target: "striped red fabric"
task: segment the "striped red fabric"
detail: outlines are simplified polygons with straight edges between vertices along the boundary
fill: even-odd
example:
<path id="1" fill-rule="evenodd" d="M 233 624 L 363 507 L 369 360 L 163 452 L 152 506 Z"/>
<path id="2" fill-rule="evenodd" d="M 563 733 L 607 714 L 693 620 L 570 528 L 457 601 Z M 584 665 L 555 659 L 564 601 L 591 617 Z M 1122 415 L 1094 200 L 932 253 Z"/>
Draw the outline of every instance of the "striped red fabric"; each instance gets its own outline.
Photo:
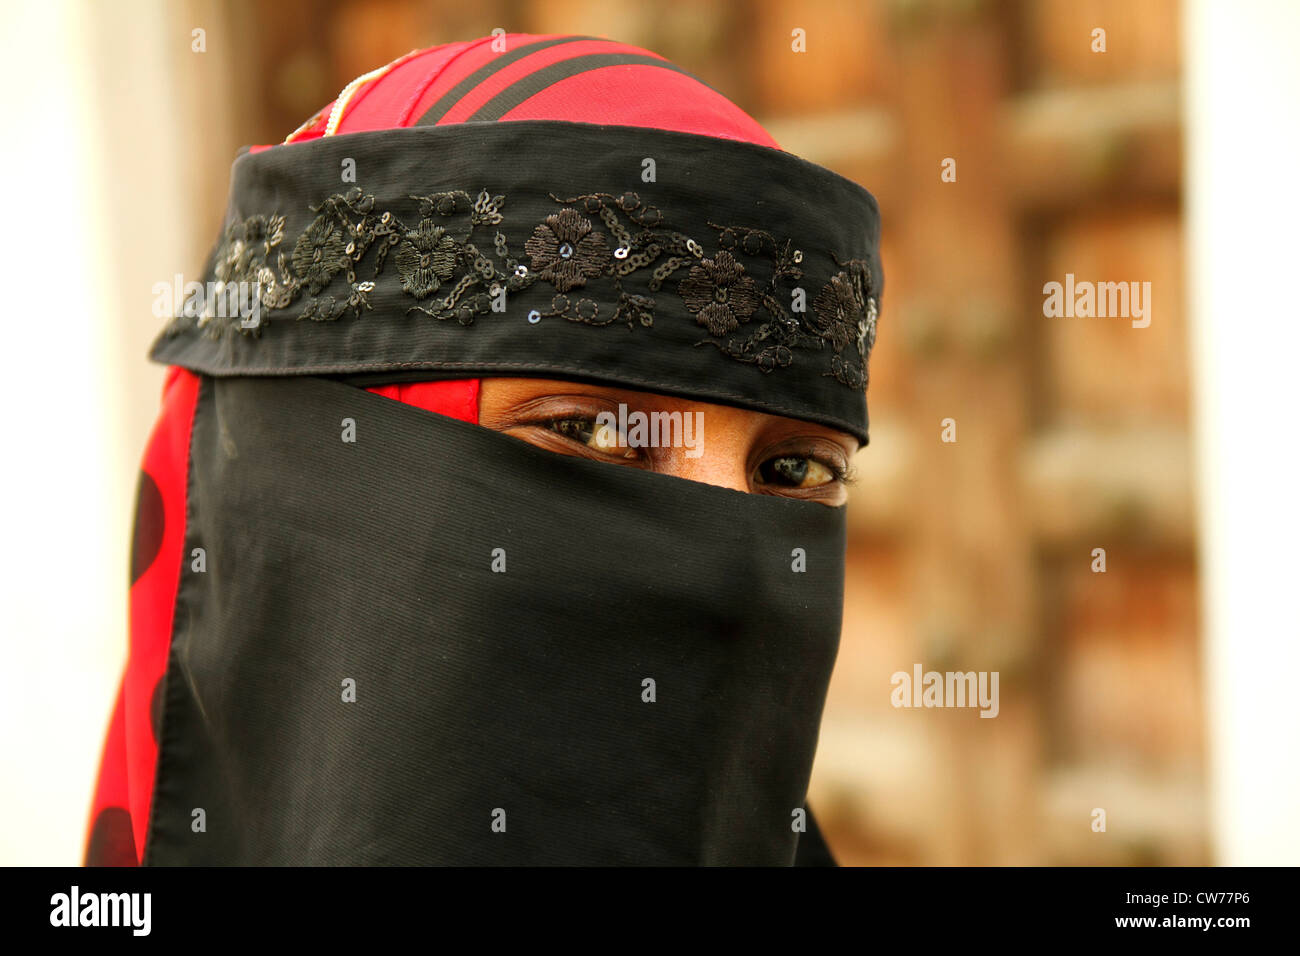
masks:
<path id="1" fill-rule="evenodd" d="M 478 121 L 543 119 L 656 128 L 720 137 L 780 148 L 760 124 L 719 92 L 661 56 L 641 48 L 603 38 L 561 35 L 507 34 L 416 51 L 398 59 L 387 73 L 361 86 L 346 105 L 336 135 L 410 126 Z M 294 142 L 323 136 L 331 110 L 326 107 L 312 126 L 293 137 Z M 499 115 L 483 113 L 495 100 L 510 107 Z"/>

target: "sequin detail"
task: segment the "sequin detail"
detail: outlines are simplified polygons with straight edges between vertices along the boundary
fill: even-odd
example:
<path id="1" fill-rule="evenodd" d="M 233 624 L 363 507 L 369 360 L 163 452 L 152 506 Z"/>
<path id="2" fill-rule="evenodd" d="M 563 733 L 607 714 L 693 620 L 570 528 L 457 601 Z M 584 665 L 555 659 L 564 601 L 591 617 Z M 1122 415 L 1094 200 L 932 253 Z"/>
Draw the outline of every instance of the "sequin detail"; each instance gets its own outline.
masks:
<path id="1" fill-rule="evenodd" d="M 797 349 L 830 352 L 828 375 L 855 389 L 867 386 L 867 360 L 875 341 L 878 299 L 869 263 L 833 257 L 836 270 L 812 295 L 805 287 L 808 251 L 757 227 L 708 223 L 716 236 L 689 236 L 668 226 L 659 208 L 644 203 L 636 193 L 551 196 L 559 208 L 540 222 L 522 224 L 524 262 L 512 255 L 504 230 L 506 198 L 483 188 L 475 195 L 461 189 L 410 197 L 418 203 L 418 218 L 406 223 L 391 211 L 376 209 L 375 197 L 356 187 L 309 209 L 315 215 L 290 246 L 286 241 L 284 215 L 254 216 L 231 223 L 216 251 L 213 270 L 218 285 L 255 282 L 262 309 L 268 316 L 303 301 L 298 320 L 334 321 L 372 309 L 372 292 L 392 282 L 411 303 L 405 311 L 470 327 L 477 318 L 502 313 L 512 295 L 541 282 L 553 290 L 549 306 L 529 309 L 529 325 L 549 316 L 593 326 L 653 327 L 669 296 L 707 337 L 692 342 L 768 372 L 791 365 Z M 267 319 L 250 328 L 206 315 L 176 318 L 173 330 L 192 320 L 214 338 L 233 328 L 255 337 L 262 335 Z"/>

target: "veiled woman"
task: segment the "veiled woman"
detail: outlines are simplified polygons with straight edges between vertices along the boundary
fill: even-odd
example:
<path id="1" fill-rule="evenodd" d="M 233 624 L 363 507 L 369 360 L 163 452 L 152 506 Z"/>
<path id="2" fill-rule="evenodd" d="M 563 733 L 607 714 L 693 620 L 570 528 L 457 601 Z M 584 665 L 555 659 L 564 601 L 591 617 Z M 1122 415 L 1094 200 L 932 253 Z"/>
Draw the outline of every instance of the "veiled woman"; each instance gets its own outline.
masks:
<path id="1" fill-rule="evenodd" d="M 130 656 L 108 733 L 88 837 L 89 864 L 532 864 L 783 865 L 832 861 L 805 804 L 842 614 L 848 461 L 867 438 L 865 390 L 880 290 L 877 204 L 859 185 L 783 151 L 755 121 L 711 87 L 654 53 L 594 37 L 501 35 L 414 52 L 356 81 L 281 144 L 244 151 L 234 164 L 227 221 L 201 280 L 151 352 L 171 369 L 140 479 L 132 567 Z"/>

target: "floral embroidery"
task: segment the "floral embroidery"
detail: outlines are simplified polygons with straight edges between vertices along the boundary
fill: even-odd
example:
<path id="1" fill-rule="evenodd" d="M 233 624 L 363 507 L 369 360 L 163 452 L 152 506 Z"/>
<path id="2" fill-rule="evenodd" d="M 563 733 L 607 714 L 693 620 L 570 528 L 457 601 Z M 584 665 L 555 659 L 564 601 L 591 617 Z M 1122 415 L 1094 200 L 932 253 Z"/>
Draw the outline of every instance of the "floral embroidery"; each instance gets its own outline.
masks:
<path id="1" fill-rule="evenodd" d="M 345 242 L 336 223 L 322 214 L 316 218 L 296 242 L 292 255 L 293 268 L 300 280 L 307 285 L 312 294 L 316 294 L 327 285 L 334 276 L 342 270 Z"/>
<path id="2" fill-rule="evenodd" d="M 688 275 L 679 285 L 679 292 L 688 309 L 695 314 L 696 321 L 707 328 L 714 336 L 722 336 L 738 328 L 739 324 L 749 321 L 759 302 L 754 280 L 745 274 L 743 266 L 726 250 L 720 250 L 713 260 L 707 259 L 692 267 Z"/>
<path id="3" fill-rule="evenodd" d="M 827 374 L 855 389 L 866 386 L 868 356 L 875 343 L 878 301 L 869 263 L 834 257 L 836 272 L 820 286 L 807 309 L 806 252 L 760 228 L 707 224 L 717 233 L 712 255 L 697 238 L 668 227 L 659 209 L 644 203 L 636 193 L 550 196 L 561 208 L 533 225 L 523 246 L 529 266 L 513 257 L 501 225 L 507 220 L 505 196 L 454 190 L 410 198 L 420 206 L 412 226 L 390 211 L 376 211 L 374 197 L 355 187 L 310 209 L 314 216 L 286 253 L 284 215 L 256 215 L 229 224 L 215 255 L 212 271 L 219 283 L 255 282 L 263 309 L 275 312 L 305 298 L 298 320 L 333 321 L 368 310 L 391 252 L 398 289 L 413 301 L 407 311 L 468 326 L 518 292 L 542 281 L 554 289 L 549 308 L 532 308 L 527 321 L 535 323 L 548 316 L 594 326 L 653 327 L 665 284 L 674 277 L 678 304 L 709 337 L 696 342 L 767 372 L 792 365 L 797 350 L 829 350 Z M 196 324 L 212 337 L 232 328 L 259 337 L 266 322 L 247 328 L 203 315 Z"/>
<path id="4" fill-rule="evenodd" d="M 531 258 L 534 271 L 543 279 L 552 283 L 558 291 L 563 292 L 585 285 L 587 279 L 602 274 L 606 263 L 607 247 L 605 238 L 601 233 L 593 231 L 592 223 L 570 208 L 565 208 L 558 213 L 547 217 L 544 223 L 537 226 L 525 245 L 525 250 Z"/>
<path id="5" fill-rule="evenodd" d="M 845 272 L 840 271 L 823 288 L 814 301 L 814 329 L 838 351 L 844 349 L 855 340 L 858 334 L 857 317 L 865 308 L 860 285 Z"/>
<path id="6" fill-rule="evenodd" d="M 442 283 L 452 277 L 456 264 L 458 245 L 446 232 L 445 228 L 426 218 L 421 220 L 416 230 L 407 233 L 395 256 L 395 264 L 401 279 L 402 290 L 419 298 L 426 297 L 438 289 Z"/>

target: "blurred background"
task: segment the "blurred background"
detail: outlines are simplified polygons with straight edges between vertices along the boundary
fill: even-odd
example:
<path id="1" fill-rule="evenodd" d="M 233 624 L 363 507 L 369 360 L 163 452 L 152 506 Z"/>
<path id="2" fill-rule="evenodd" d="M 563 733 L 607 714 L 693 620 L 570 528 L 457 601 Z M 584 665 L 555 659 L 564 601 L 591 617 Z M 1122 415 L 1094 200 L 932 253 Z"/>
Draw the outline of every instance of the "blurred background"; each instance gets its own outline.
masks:
<path id="1" fill-rule="evenodd" d="M 5 668 L 0 713 L 0 864 L 77 864 L 101 745 L 125 652 L 128 549 L 138 463 L 155 416 L 164 373 L 144 356 L 161 323 L 151 313 L 153 283 L 198 273 L 223 216 L 230 163 L 242 144 L 279 142 L 357 77 L 415 48 L 506 32 L 599 34 L 657 51 L 719 89 L 763 123 L 785 148 L 856 180 L 877 195 L 884 219 L 885 294 L 869 389 L 873 441 L 856 461 L 844 630 L 809 798 L 841 864 L 1135 864 L 1300 863 L 1300 772 L 1297 763 L 1296 475 L 1288 358 L 1298 345 L 1292 293 L 1300 75 L 1293 58 L 1300 18 L 1293 4 L 1102 0 L 739 0 L 735 2 L 312 0 L 128 0 L 114 2 L 7 3 L 0 14 L 11 224 L 1 240 L 9 269 L 4 416 L 7 533 L 0 610 Z M 999 671 L 1000 715 L 989 721 L 970 709 L 894 709 L 889 677 L 916 664 L 935 671 Z M 1150 282 L 1151 322 L 1043 316 L 1043 286 L 1070 273 L 1081 280 Z M 806 53 L 792 51 L 793 30 L 806 31 Z M 958 441 L 940 440 L 951 417 Z"/>

